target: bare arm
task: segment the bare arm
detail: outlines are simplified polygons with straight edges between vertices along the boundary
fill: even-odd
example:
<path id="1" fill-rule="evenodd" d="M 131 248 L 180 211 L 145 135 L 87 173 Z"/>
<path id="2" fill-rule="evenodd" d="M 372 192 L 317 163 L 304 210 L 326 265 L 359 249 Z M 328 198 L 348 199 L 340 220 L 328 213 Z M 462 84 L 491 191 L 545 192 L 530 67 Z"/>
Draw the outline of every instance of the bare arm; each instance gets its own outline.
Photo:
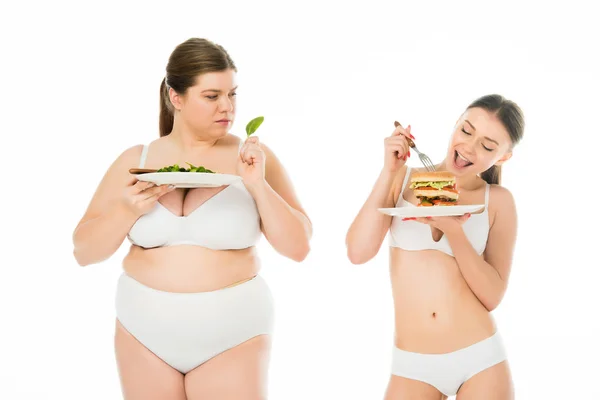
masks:
<path id="1" fill-rule="evenodd" d="M 374 257 L 378 252 L 381 246 L 392 221 L 392 217 L 379 212 L 377 208 L 389 208 L 394 207 L 395 191 L 399 187 L 398 183 L 403 181 L 407 168 L 403 167 L 398 173 L 391 172 L 385 169 L 382 170 L 368 198 L 351 225 L 348 231 L 346 238 L 347 254 L 350 261 L 354 264 L 361 264 L 365 263 Z"/>
<path id="2" fill-rule="evenodd" d="M 500 187 L 493 187 L 490 194 L 490 203 L 494 193 L 494 202 L 498 203 L 496 214 L 488 238 L 487 246 L 483 256 L 478 255 L 468 240 L 462 228 L 455 229 L 449 232 L 445 232 L 461 272 L 470 289 L 485 307 L 491 311 L 499 305 L 505 293 L 510 273 L 517 231 L 517 217 L 515 203 L 511 193 L 507 189 Z"/>
<path id="3" fill-rule="evenodd" d="M 85 266 L 103 261 L 115 253 L 123 242 L 130 228 L 138 217 L 119 201 L 123 191 L 132 179 L 128 171 L 138 161 L 142 146 L 135 146 L 122 153 L 109 168 L 99 185 L 83 217 L 73 232 L 74 256 L 80 266 Z"/>
<path id="4" fill-rule="evenodd" d="M 265 154 L 266 161 L 265 172 L 265 180 L 260 181 L 255 185 L 248 188 L 255 200 L 261 217 L 261 228 L 266 238 L 276 251 L 285 256 L 299 262 L 305 259 L 310 250 L 309 242 L 312 235 L 312 224 L 299 202 L 290 179 L 281 163 L 270 149 L 262 143 L 261 147 Z"/>

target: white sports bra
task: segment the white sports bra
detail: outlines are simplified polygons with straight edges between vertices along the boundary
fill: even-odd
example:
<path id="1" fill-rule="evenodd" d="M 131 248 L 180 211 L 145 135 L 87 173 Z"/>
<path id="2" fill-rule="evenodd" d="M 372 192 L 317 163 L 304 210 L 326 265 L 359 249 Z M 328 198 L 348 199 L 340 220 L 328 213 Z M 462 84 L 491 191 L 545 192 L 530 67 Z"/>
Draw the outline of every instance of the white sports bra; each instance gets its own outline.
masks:
<path id="1" fill-rule="evenodd" d="M 433 240 L 430 226 L 416 221 L 402 221 L 403 218 L 393 217 L 389 235 L 389 246 L 396 247 L 409 251 L 430 250 L 438 250 L 447 254 L 453 257 L 453 252 L 445 235 L 437 242 Z M 468 239 L 479 255 L 483 254 L 486 247 L 489 231 L 489 225 L 488 206 L 490 185 L 486 183 L 485 198 L 485 210 L 480 214 L 473 214 L 463 225 L 463 229 Z M 403 196 L 404 189 L 410 177 L 410 168 L 407 168 L 406 174 L 396 207 L 416 207 L 415 205 L 405 200 Z"/>
<path id="2" fill-rule="evenodd" d="M 128 233 L 128 238 L 132 244 L 145 248 L 181 245 L 196 245 L 215 250 L 243 249 L 254 246 L 261 236 L 260 223 L 260 216 L 254 200 L 241 180 L 228 186 L 206 201 L 188 215 L 184 216 L 176 216 L 158 201 L 151 211 L 143 215 L 137 220 Z M 138 168 L 144 168 L 149 146 L 145 144 Z"/>

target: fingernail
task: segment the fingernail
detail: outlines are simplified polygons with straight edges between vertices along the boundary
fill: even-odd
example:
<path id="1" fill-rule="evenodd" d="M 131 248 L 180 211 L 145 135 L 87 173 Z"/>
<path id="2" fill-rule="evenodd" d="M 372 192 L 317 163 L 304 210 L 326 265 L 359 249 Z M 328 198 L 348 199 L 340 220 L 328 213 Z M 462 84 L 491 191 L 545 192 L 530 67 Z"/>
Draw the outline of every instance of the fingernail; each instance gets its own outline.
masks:
<path id="1" fill-rule="evenodd" d="M 409 132 L 409 134 L 411 138 L 411 139 L 415 139 L 415 137 L 411 134 Z"/>
<path id="2" fill-rule="evenodd" d="M 410 157 L 411 153 L 410 154 L 410 149 L 408 152 L 408 157 Z"/>
<path id="3" fill-rule="evenodd" d="M 470 218 L 471 216 L 471 214 L 469 213 L 467 213 L 467 218 Z"/>
<path id="4" fill-rule="evenodd" d="M 433 217 L 428 216 L 425 218 L 430 219 Z"/>

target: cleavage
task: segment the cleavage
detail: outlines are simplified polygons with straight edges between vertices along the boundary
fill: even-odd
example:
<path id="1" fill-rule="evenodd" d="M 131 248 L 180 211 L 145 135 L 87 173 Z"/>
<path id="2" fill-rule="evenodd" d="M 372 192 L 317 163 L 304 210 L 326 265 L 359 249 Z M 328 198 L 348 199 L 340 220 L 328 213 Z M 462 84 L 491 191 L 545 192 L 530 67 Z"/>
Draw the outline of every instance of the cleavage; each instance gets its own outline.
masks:
<path id="1" fill-rule="evenodd" d="M 208 188 L 177 189 L 162 196 L 159 201 L 163 207 L 176 216 L 186 217 L 204 205 L 208 201 L 223 190 L 224 190 L 229 186 L 220 186 L 222 187 Z"/>

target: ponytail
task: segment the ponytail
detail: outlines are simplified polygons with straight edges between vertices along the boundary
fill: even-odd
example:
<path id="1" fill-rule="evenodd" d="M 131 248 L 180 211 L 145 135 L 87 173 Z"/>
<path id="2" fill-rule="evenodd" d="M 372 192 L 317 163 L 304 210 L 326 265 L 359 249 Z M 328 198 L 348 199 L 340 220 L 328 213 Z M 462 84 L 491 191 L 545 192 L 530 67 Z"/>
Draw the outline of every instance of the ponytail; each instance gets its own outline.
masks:
<path id="1" fill-rule="evenodd" d="M 501 166 L 494 165 L 482 173 L 480 174 L 481 178 L 489 184 L 495 184 L 499 185 L 501 181 Z"/>
<path id="2" fill-rule="evenodd" d="M 160 104 L 159 125 L 159 129 L 160 137 L 166 136 L 170 134 L 173 128 L 174 121 L 174 117 L 171 111 L 169 106 L 170 102 L 168 91 L 168 87 L 166 83 L 166 78 L 163 78 L 162 82 L 160 86 Z"/>

